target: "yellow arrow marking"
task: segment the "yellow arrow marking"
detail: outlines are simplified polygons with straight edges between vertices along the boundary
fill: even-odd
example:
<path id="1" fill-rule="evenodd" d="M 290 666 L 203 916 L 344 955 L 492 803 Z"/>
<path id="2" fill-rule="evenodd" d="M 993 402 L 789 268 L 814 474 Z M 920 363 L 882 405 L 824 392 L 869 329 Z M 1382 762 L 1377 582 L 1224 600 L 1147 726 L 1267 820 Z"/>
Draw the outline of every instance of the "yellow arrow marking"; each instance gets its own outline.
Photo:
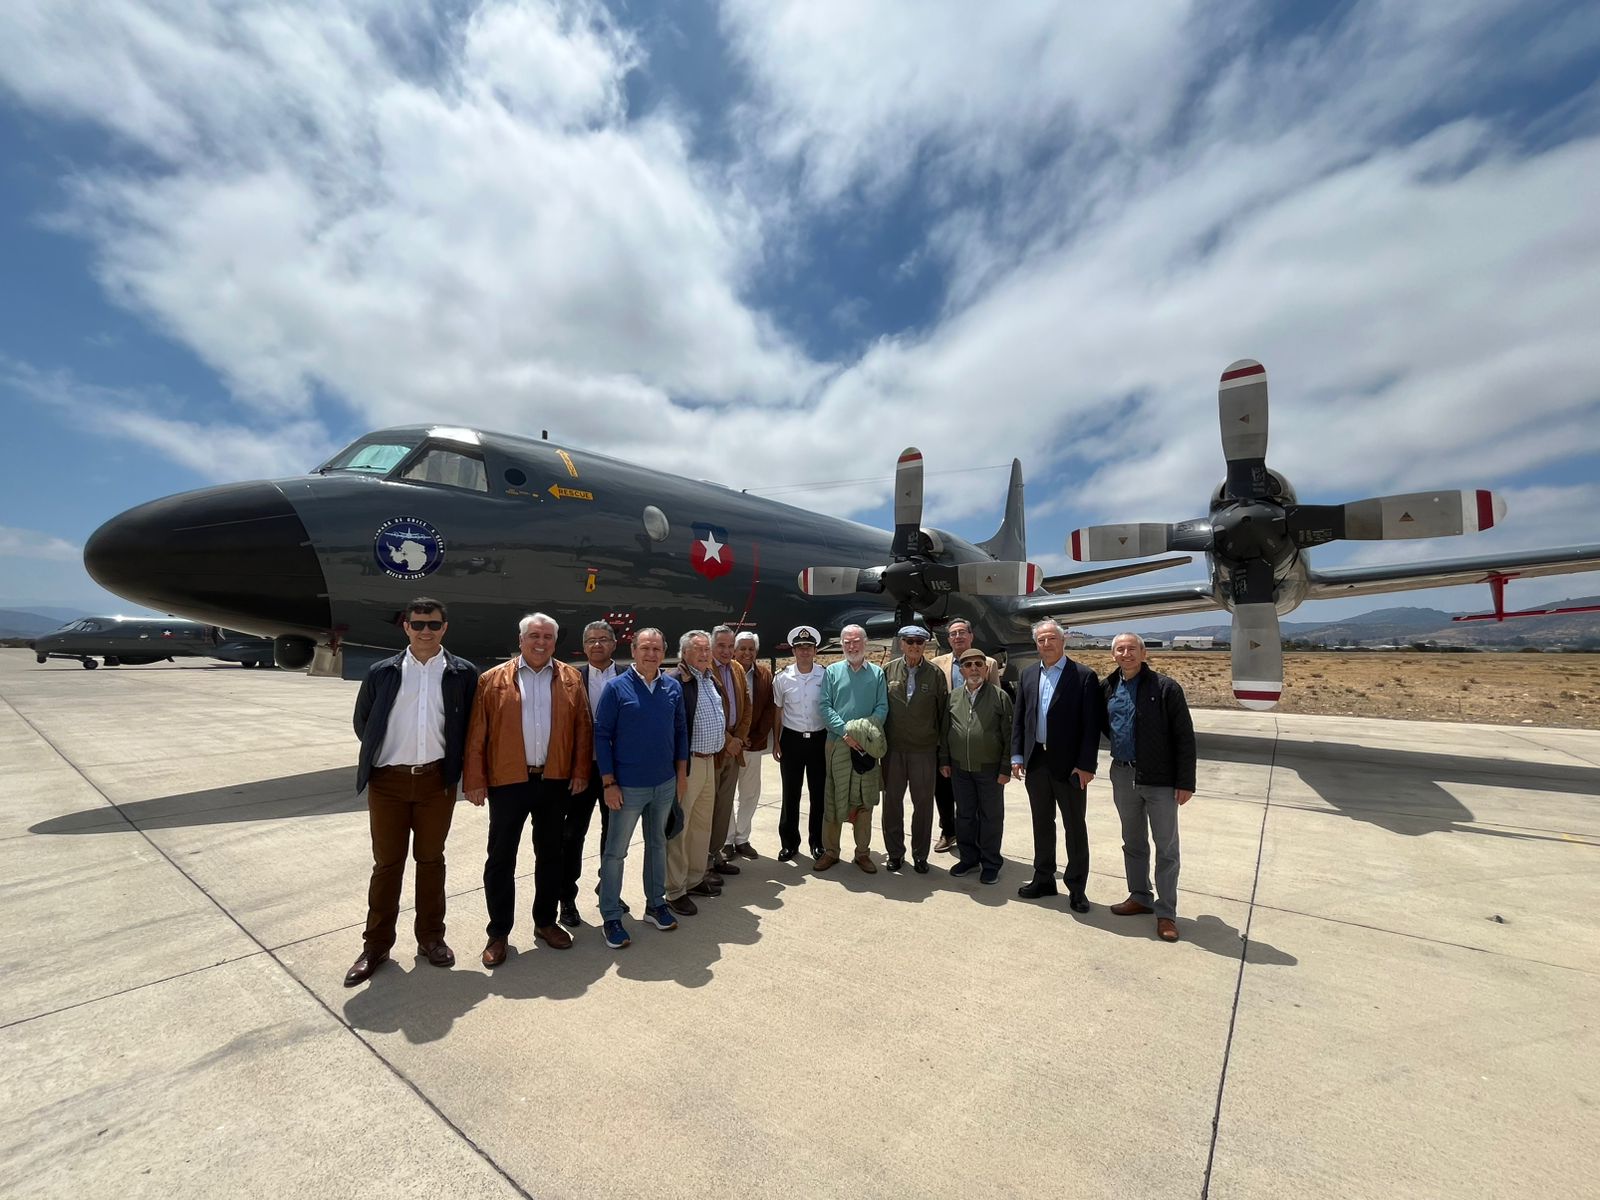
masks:
<path id="1" fill-rule="evenodd" d="M 548 490 L 551 495 L 558 499 L 577 499 L 591 501 L 595 498 L 592 492 L 562 487 L 553 483 Z"/>
<path id="2" fill-rule="evenodd" d="M 563 449 L 558 451 L 559 456 L 565 465 L 570 477 L 577 478 L 579 473 L 569 453 Z"/>

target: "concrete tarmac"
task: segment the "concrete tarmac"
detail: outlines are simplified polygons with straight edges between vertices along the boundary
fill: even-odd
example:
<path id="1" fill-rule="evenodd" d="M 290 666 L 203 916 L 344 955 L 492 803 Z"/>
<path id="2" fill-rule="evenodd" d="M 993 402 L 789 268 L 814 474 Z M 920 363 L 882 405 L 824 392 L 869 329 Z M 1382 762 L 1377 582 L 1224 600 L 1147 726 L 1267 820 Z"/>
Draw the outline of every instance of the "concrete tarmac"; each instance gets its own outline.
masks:
<path id="1" fill-rule="evenodd" d="M 364 801 L 353 795 L 352 684 L 206 663 L 95 670 L 0 650 L 0 896 L 7 933 L 0 950 L 0 1196 L 832 1197 L 1022 1195 L 1089 1197 L 1482 1197 L 1593 1194 L 1600 1167 L 1600 732 L 1200 712 L 1200 792 L 1182 811 L 1181 943 L 1158 942 L 1152 920 L 1108 913 L 1127 892 L 1108 781 L 1090 785 L 1091 914 L 1014 894 L 1030 876 L 1031 830 L 1023 788 L 1007 787 L 1006 867 L 998 887 L 948 876 L 948 855 L 926 876 L 776 863 L 777 769 L 768 761 L 753 841 L 763 855 L 673 933 L 630 922 L 634 945 L 613 953 L 591 923 L 564 954 L 532 943 L 530 850 L 524 851 L 512 958 L 493 974 L 477 965 L 485 916 L 480 880 L 487 814 L 460 804 L 449 846 L 451 971 L 414 959 L 405 912 L 397 960 L 351 991 L 341 977 L 359 950 L 370 856 Z M 637 845 L 624 897 L 642 906 Z M 595 921 L 590 869 L 579 902 Z"/>

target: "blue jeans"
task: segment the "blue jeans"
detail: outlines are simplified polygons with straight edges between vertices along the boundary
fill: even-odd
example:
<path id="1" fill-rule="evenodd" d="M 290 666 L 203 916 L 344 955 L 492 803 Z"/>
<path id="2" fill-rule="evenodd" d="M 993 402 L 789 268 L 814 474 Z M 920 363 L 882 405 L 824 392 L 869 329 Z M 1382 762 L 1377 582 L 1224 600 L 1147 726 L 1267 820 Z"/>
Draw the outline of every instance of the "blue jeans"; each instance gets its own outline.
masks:
<path id="1" fill-rule="evenodd" d="M 627 852 L 636 827 L 643 817 L 644 833 L 644 881 L 646 904 L 651 909 L 665 903 L 666 869 L 666 846 L 665 829 L 676 793 L 676 777 L 652 787 L 622 787 L 622 807 L 612 813 L 604 842 L 600 875 L 600 911 L 603 920 L 619 920 L 623 915 L 620 895 Z"/>

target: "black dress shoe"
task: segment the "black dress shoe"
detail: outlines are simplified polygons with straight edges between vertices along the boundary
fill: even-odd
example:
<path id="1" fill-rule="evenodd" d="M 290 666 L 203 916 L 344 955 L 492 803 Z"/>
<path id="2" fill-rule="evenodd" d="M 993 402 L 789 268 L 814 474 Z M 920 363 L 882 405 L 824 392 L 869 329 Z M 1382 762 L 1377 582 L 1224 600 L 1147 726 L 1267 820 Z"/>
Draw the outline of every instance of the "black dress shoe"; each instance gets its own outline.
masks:
<path id="1" fill-rule="evenodd" d="M 455 965 L 455 956 L 451 948 L 442 939 L 426 945 L 419 944 L 418 951 L 419 956 L 425 957 L 430 964 L 437 967 L 447 968 Z"/>
<path id="2" fill-rule="evenodd" d="M 571 902 L 565 902 L 560 905 L 559 923 L 571 929 L 580 928 L 583 924 L 575 904 Z"/>
<path id="3" fill-rule="evenodd" d="M 365 949 L 349 969 L 344 979 L 344 987 L 354 987 L 367 980 L 377 968 L 389 959 L 388 951 L 371 951 Z"/>
<path id="4" fill-rule="evenodd" d="M 715 888 L 707 882 L 702 880 L 686 890 L 691 894 L 704 897 L 714 897 L 721 893 Z"/>
<path id="5" fill-rule="evenodd" d="M 741 874 L 741 868 L 728 860 L 718 860 L 713 862 L 710 869 L 718 875 L 731 876 Z"/>
<path id="6" fill-rule="evenodd" d="M 950 868 L 949 872 L 951 876 L 958 878 L 979 870 L 981 866 L 976 862 L 959 862 Z"/>
<path id="7" fill-rule="evenodd" d="M 814 845 L 810 847 L 810 856 L 814 858 L 820 858 L 825 851 L 825 847 L 818 845 Z"/>
<path id="8" fill-rule="evenodd" d="M 1091 911 L 1091 905 L 1084 896 L 1075 896 L 1070 899 L 1069 904 L 1072 911 L 1080 913 L 1086 913 Z"/>
<path id="9" fill-rule="evenodd" d="M 778 861 L 783 862 L 789 862 L 794 861 L 797 855 L 797 849 L 785 847 L 781 849 L 777 856 Z"/>
<path id="10" fill-rule="evenodd" d="M 901 856 L 890 856 L 885 859 L 884 867 L 888 871 L 894 872 L 901 869 L 903 860 Z"/>
<path id="11" fill-rule="evenodd" d="M 1036 879 L 1019 887 L 1017 894 L 1020 898 L 1029 899 L 1057 895 L 1058 891 L 1053 880 L 1042 880 Z"/>
<path id="12" fill-rule="evenodd" d="M 914 861 L 914 871 L 919 874 L 928 874 L 929 868 L 927 861 L 919 859 Z"/>

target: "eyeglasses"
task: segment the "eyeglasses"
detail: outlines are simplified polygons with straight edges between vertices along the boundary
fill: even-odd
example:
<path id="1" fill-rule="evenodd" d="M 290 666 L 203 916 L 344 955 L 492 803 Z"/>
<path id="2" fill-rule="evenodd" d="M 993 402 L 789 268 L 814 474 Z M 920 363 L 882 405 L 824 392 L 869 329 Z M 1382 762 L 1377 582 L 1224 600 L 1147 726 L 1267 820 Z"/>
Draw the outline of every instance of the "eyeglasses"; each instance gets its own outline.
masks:
<path id="1" fill-rule="evenodd" d="M 986 661 L 973 660 L 975 661 L 964 662 L 960 664 L 961 670 L 976 669 L 986 669 L 987 665 Z"/>
<path id="2" fill-rule="evenodd" d="M 921 646 L 926 643 L 926 639 L 918 637 L 901 638 L 903 644 Z"/>
<path id="3" fill-rule="evenodd" d="M 410 620 L 406 623 L 412 631 L 420 632 L 424 630 L 439 631 L 445 627 L 445 621 L 437 619 L 430 620 Z"/>
<path id="4" fill-rule="evenodd" d="M 601 646 L 613 644 L 614 639 L 601 637 L 585 639 L 583 644 L 587 646 Z"/>

